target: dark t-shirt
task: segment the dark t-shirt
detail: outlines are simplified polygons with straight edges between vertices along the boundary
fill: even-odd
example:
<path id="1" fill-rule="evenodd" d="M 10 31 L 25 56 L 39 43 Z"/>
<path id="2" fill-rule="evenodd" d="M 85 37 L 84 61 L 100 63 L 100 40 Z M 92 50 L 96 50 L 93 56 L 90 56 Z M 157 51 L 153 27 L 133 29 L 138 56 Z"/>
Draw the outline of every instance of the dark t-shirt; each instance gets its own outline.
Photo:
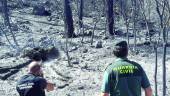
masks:
<path id="1" fill-rule="evenodd" d="M 17 83 L 17 87 L 16 88 L 20 96 L 45 96 L 45 92 L 44 88 L 45 89 L 47 85 L 47 81 L 43 78 L 38 76 L 34 76 L 33 74 L 28 74 L 22 77 L 21 78 Z"/>
<path id="2" fill-rule="evenodd" d="M 111 96 L 141 96 L 141 88 L 146 88 L 150 86 L 149 80 L 148 79 L 143 69 L 140 65 L 135 62 L 130 61 L 126 59 L 120 59 L 120 58 L 116 60 L 116 62 L 108 66 L 105 72 L 104 77 L 102 88 L 102 92 L 105 93 L 109 93 L 110 95 Z"/>

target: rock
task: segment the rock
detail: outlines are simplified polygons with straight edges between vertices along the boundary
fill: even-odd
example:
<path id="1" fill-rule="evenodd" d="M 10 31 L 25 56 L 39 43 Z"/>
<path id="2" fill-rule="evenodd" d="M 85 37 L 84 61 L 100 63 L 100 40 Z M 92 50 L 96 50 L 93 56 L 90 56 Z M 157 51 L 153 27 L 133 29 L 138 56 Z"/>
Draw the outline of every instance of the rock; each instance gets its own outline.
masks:
<path id="1" fill-rule="evenodd" d="M 123 30 L 118 29 L 118 30 L 115 31 L 114 34 L 119 36 L 123 36 Z"/>
<path id="2" fill-rule="evenodd" d="M 95 47 L 98 48 L 102 48 L 103 46 L 102 45 L 102 41 L 99 41 L 97 42 Z"/>
<path id="3" fill-rule="evenodd" d="M 88 49 L 84 48 L 83 51 L 83 53 L 87 53 L 88 51 Z"/>
<path id="4" fill-rule="evenodd" d="M 110 38 L 107 36 L 105 36 L 101 39 L 106 40 Z"/>
<path id="5" fill-rule="evenodd" d="M 134 34 L 130 33 L 128 33 L 129 38 L 130 37 L 134 37 Z M 127 33 L 124 33 L 124 36 L 127 36 Z"/>
<path id="6" fill-rule="evenodd" d="M 70 52 L 75 51 L 79 48 L 77 46 L 73 46 L 69 51 Z"/>
<path id="7" fill-rule="evenodd" d="M 90 30 L 85 33 L 83 34 L 86 36 L 90 36 L 94 33 Z"/>
<path id="8" fill-rule="evenodd" d="M 72 64 L 79 64 L 79 60 L 75 59 L 77 60 L 72 61 Z"/>
<path id="9" fill-rule="evenodd" d="M 103 54 L 103 57 L 107 57 L 106 53 L 104 56 Z"/>
<path id="10" fill-rule="evenodd" d="M 32 14 L 42 16 L 50 16 L 52 14 L 48 11 L 47 11 L 43 5 L 36 5 L 33 7 L 33 10 Z"/>
<path id="11" fill-rule="evenodd" d="M 85 65 L 81 68 L 84 69 L 88 69 L 88 64 L 86 62 Z"/>
<path id="12" fill-rule="evenodd" d="M 105 34 L 105 30 L 101 32 L 100 31 L 99 35 L 102 36 Z"/>
<path id="13" fill-rule="evenodd" d="M 52 48 L 48 48 L 46 51 L 47 57 L 51 59 L 53 59 L 60 56 L 58 55 L 60 54 L 58 49 L 54 47 L 50 47 Z"/>
<path id="14" fill-rule="evenodd" d="M 0 41 L 0 46 L 2 46 L 6 44 Z"/>
<path id="15" fill-rule="evenodd" d="M 30 6 L 30 2 L 32 1 L 28 0 L 20 0 L 22 1 L 22 5 L 25 6 Z"/>
<path id="16" fill-rule="evenodd" d="M 141 57 L 149 57 L 149 54 L 143 53 L 141 53 Z"/>
<path id="17" fill-rule="evenodd" d="M 95 80 L 94 82 L 93 80 L 92 84 L 96 84 Z"/>
<path id="18" fill-rule="evenodd" d="M 94 45 L 90 45 L 91 48 L 95 48 L 95 46 Z"/>
<path id="19" fill-rule="evenodd" d="M 15 56 L 13 52 L 8 52 L 4 54 L 6 55 L 4 56 L 9 57 L 14 57 Z"/>
<path id="20" fill-rule="evenodd" d="M 47 40 L 49 38 L 45 37 L 41 37 L 43 38 L 40 38 L 39 42 L 43 42 Z"/>
<path id="21" fill-rule="evenodd" d="M 53 40 L 47 37 L 43 37 L 37 42 L 39 42 L 39 46 L 41 46 L 43 48 L 51 47 L 55 45 L 54 44 Z"/>
<path id="22" fill-rule="evenodd" d="M 145 41 L 143 44 L 147 46 L 151 45 L 151 42 Z"/>
<path id="23" fill-rule="evenodd" d="M 19 28 L 18 27 L 16 24 L 11 24 L 11 27 L 12 31 L 18 31 Z"/>
<path id="24" fill-rule="evenodd" d="M 111 49 L 111 47 L 109 46 L 107 46 L 106 49 Z"/>
<path id="25" fill-rule="evenodd" d="M 141 28 L 146 29 L 147 25 L 149 28 L 153 28 L 155 24 L 155 22 L 151 21 L 146 20 L 148 21 L 142 20 L 140 22 L 139 20 L 139 24 Z M 146 23 L 147 23 L 147 24 L 146 25 Z"/>
<path id="26" fill-rule="evenodd" d="M 27 57 L 31 59 L 41 59 L 44 61 L 47 60 L 46 53 L 45 55 L 45 50 L 41 48 L 27 48 L 25 49 L 24 49 L 21 55 L 21 57 Z M 35 58 L 35 57 L 36 57 L 37 58 Z"/>
<path id="27" fill-rule="evenodd" d="M 91 62 L 95 61 L 95 59 L 90 59 Z"/>
<path id="28" fill-rule="evenodd" d="M 46 59 L 50 59 L 57 58 L 59 55 L 59 50 L 57 48 L 53 47 L 43 48 L 38 47 L 36 48 L 28 48 L 24 50 L 23 51 L 21 55 L 21 57 L 27 57 L 31 59 L 37 60 L 42 59 L 44 61 L 48 60 Z"/>
<path id="29" fill-rule="evenodd" d="M 146 29 L 146 34 L 144 35 L 152 37 L 153 36 L 157 33 L 158 33 L 158 31 L 154 29 L 150 29 L 148 34 L 147 30 Z"/>
<path id="30" fill-rule="evenodd" d="M 83 90 L 84 88 L 84 86 L 80 86 L 79 85 L 78 90 Z"/>
<path id="31" fill-rule="evenodd" d="M 27 20 L 23 21 L 17 20 L 17 24 L 21 25 L 24 24 L 31 24 L 31 22 Z"/>

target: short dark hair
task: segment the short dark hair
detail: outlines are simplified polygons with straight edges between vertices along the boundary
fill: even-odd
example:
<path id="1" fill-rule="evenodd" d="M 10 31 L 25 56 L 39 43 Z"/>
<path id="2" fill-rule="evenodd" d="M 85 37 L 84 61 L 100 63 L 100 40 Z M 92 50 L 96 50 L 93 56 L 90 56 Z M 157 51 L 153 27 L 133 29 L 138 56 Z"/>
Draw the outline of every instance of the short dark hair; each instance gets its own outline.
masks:
<path id="1" fill-rule="evenodd" d="M 117 57 L 121 58 L 129 56 L 128 55 L 128 48 L 117 48 L 116 50 L 116 47 L 113 51 L 113 54 Z"/>
<path id="2" fill-rule="evenodd" d="M 42 54 L 39 52 L 35 52 L 32 57 L 31 59 L 34 61 L 41 61 L 42 59 Z"/>
<path id="3" fill-rule="evenodd" d="M 114 45 L 113 54 L 117 57 L 122 58 L 127 57 L 128 53 L 128 46 L 126 41 L 121 41 L 119 42 Z"/>

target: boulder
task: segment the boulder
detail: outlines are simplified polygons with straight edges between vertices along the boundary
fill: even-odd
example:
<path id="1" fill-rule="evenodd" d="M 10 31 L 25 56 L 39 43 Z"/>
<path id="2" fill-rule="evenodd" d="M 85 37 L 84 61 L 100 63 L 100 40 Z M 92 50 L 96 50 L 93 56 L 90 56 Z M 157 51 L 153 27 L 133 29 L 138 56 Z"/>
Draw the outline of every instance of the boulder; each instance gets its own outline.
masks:
<path id="1" fill-rule="evenodd" d="M 23 6 L 25 6 L 29 7 L 30 6 L 32 1 L 30 0 L 21 0 L 20 3 L 22 3 Z"/>
<path id="2" fill-rule="evenodd" d="M 33 8 L 33 12 L 32 13 L 33 15 L 46 16 L 51 16 L 51 12 L 47 11 L 43 5 L 35 5 Z"/>
<path id="3" fill-rule="evenodd" d="M 19 29 L 17 25 L 18 24 L 11 24 L 11 27 L 12 31 L 18 31 Z"/>
<path id="4" fill-rule="evenodd" d="M 79 85 L 78 90 L 82 90 L 85 89 L 84 86 L 80 86 Z"/>
<path id="5" fill-rule="evenodd" d="M 119 36 L 123 36 L 124 35 L 123 30 L 117 29 L 119 30 L 115 30 L 114 34 Z"/>
<path id="6" fill-rule="evenodd" d="M 4 46 L 6 44 L 0 41 L 0 46 Z"/>
<path id="7" fill-rule="evenodd" d="M 141 28 L 146 29 L 148 25 L 149 29 L 150 29 L 154 28 L 155 22 L 151 21 L 146 20 L 148 21 L 142 20 L 138 22 Z M 146 23 L 147 23 L 147 24 L 146 25 Z"/>
<path id="8" fill-rule="evenodd" d="M 134 34 L 132 33 L 128 33 L 129 38 L 130 37 L 134 37 Z M 124 33 L 124 36 L 127 36 L 127 33 Z"/>
<path id="9" fill-rule="evenodd" d="M 97 42 L 95 47 L 98 48 L 102 48 L 103 46 L 102 45 L 102 41 L 99 41 Z"/>
<path id="10" fill-rule="evenodd" d="M 76 51 L 78 48 L 77 46 L 73 46 L 69 51 L 70 52 Z"/>
<path id="11" fill-rule="evenodd" d="M 58 57 L 59 55 L 59 50 L 57 48 L 53 47 L 43 48 L 38 47 L 36 48 L 28 48 L 24 50 L 23 51 L 21 57 L 27 57 L 33 60 L 38 60 L 36 61 L 43 59 L 41 60 L 45 61 L 49 59 L 53 59 Z"/>
<path id="12" fill-rule="evenodd" d="M 157 33 L 157 30 L 151 29 L 150 28 L 149 32 L 150 33 L 146 32 L 146 36 L 151 36 L 151 37 Z"/>
<path id="13" fill-rule="evenodd" d="M 49 48 L 45 51 L 47 55 L 47 58 L 53 59 L 59 56 L 59 50 L 58 49 L 54 47 L 51 47 Z"/>
<path id="14" fill-rule="evenodd" d="M 102 39 L 105 40 L 109 39 L 109 36 L 103 36 Z"/>
<path id="15" fill-rule="evenodd" d="M 93 33 L 92 30 L 88 30 L 88 31 L 84 33 L 84 36 L 92 36 Z"/>
<path id="16" fill-rule="evenodd" d="M 79 60 L 75 59 L 77 60 L 73 60 L 72 63 L 73 64 L 77 64 L 75 65 L 79 64 Z"/>
<path id="17" fill-rule="evenodd" d="M 87 53 L 88 51 L 88 49 L 84 48 L 83 51 L 83 53 Z"/>

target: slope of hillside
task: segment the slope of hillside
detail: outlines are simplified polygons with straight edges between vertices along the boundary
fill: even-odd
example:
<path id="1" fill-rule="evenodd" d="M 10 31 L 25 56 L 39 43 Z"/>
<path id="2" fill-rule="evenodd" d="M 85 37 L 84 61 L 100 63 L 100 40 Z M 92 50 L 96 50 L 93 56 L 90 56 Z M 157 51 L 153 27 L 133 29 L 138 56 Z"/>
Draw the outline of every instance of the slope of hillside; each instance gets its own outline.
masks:
<path id="1" fill-rule="evenodd" d="M 11 20 L 23 29 L 16 33 L 16 37 L 21 47 L 28 46 L 32 46 L 32 39 L 33 37 L 35 46 L 42 45 L 44 46 L 52 44 L 48 42 L 52 39 L 54 46 L 60 50 L 60 57 L 58 58 L 52 59 L 43 63 L 43 66 L 45 78 L 50 81 L 56 83 L 57 86 L 53 92 L 49 93 L 47 91 L 47 96 L 95 96 L 99 95 L 103 76 L 103 72 L 107 65 L 113 62 L 115 58 L 112 53 L 113 43 L 118 40 L 124 40 L 125 37 L 116 37 L 116 39 L 104 39 L 104 30 L 100 29 L 96 30 L 93 47 L 90 44 L 91 37 L 85 37 L 84 40 L 85 43 L 82 46 L 81 41 L 82 36 L 73 39 L 69 39 L 69 52 L 73 66 L 74 67 L 68 67 L 67 58 L 64 52 L 61 47 L 65 46 L 65 38 L 63 38 L 63 33 L 64 29 L 62 20 L 48 22 L 48 17 L 40 16 L 36 16 L 25 13 L 21 14 L 20 11 L 16 10 L 12 14 Z M 154 53 L 151 51 L 152 47 L 141 46 L 137 49 L 140 49 L 138 55 L 134 55 L 131 51 L 128 58 L 141 64 L 148 76 L 152 86 L 154 89 L 154 57 L 155 59 Z M 16 81 L 22 76 L 27 73 L 27 69 L 25 65 L 19 69 L 9 69 L 0 73 L 1 78 L 2 77 L 10 72 L 12 74 L 5 80 L 0 80 L 0 96 L 18 96 L 18 95 L 15 89 Z M 0 46 L 0 69 L 19 65 L 29 61 L 28 58 L 22 58 L 19 56 L 12 56 L 18 54 L 15 49 L 10 48 L 4 37 L 1 37 L 1 41 L 6 43 Z M 162 49 L 163 48 L 159 47 L 158 58 L 158 85 L 159 95 L 161 95 L 162 89 Z M 168 46 L 167 59 L 167 74 L 170 72 L 170 50 Z M 93 23 L 91 18 L 86 18 L 87 25 L 93 27 Z M 100 41 L 102 41 L 103 48 L 95 48 L 96 44 Z M 168 96 L 170 95 L 170 87 L 167 85 L 167 95 Z M 167 75 L 167 84 L 170 85 L 170 76 Z M 46 42 L 43 41 L 43 38 L 47 38 Z M 131 38 L 131 44 L 133 44 L 133 40 Z M 143 41 L 138 41 L 139 44 Z M 91 29 L 86 31 L 89 32 Z M 25 10 L 30 10 L 29 8 Z M 26 32 L 30 32 L 29 34 Z M 99 25 L 102 26 L 104 25 Z"/>

